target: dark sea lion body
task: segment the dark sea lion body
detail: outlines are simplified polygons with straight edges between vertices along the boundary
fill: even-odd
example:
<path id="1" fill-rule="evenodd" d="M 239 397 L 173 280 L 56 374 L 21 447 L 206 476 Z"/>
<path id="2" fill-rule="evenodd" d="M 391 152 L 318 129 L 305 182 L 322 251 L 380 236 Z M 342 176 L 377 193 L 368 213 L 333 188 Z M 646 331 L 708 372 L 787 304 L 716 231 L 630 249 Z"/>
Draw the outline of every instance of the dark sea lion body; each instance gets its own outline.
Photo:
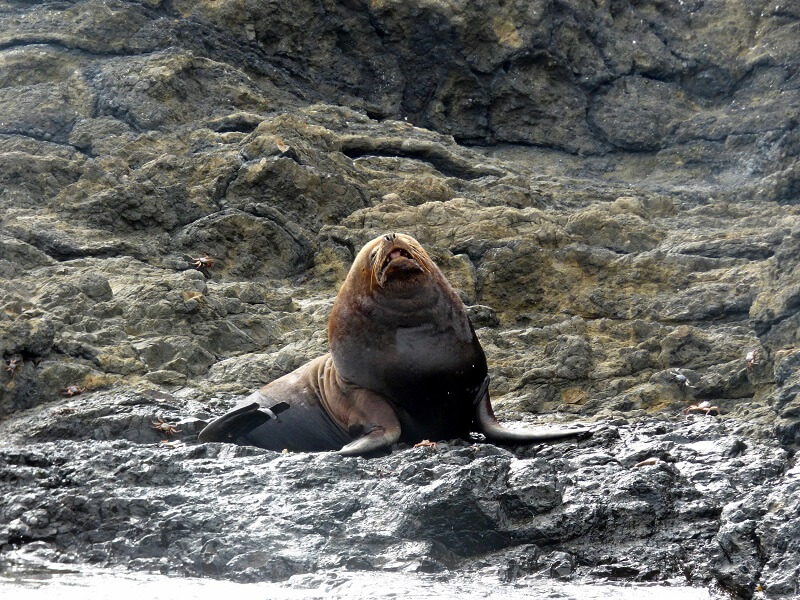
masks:
<path id="1" fill-rule="evenodd" d="M 200 441 L 226 441 L 276 450 L 309 451 L 335 450 L 345 454 L 362 454 L 385 448 L 398 441 L 409 443 L 468 437 L 473 430 L 484 434 L 490 442 L 525 443 L 582 435 L 584 428 L 541 432 L 506 430 L 496 422 L 490 405 L 486 358 L 459 296 L 416 240 L 406 235 L 388 234 L 370 241 L 359 253 L 335 301 L 329 323 L 330 353 L 263 387 L 201 432 Z"/>

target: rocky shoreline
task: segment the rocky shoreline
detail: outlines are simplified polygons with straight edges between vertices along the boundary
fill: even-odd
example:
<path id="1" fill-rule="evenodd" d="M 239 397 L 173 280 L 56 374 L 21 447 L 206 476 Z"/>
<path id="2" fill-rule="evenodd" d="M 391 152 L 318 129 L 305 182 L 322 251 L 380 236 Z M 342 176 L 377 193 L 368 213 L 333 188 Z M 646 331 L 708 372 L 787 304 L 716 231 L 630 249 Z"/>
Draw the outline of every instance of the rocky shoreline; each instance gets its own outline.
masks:
<path id="1" fill-rule="evenodd" d="M 796 562 L 793 511 L 800 475 L 786 451 L 773 440 L 754 441 L 734 419 L 683 416 L 604 423 L 590 440 L 506 449 L 481 443 L 445 442 L 433 448 L 397 448 L 391 455 L 369 459 L 322 454 L 286 454 L 222 444 L 162 443 L 62 440 L 0 447 L 4 489 L 4 547 L 23 557 L 152 571 L 181 576 L 203 576 L 240 581 L 283 581 L 294 575 L 328 570 L 438 573 L 455 578 L 459 573 L 482 572 L 508 583 L 531 575 L 581 583 L 654 582 L 671 585 L 718 586 L 741 597 L 752 596 L 758 585 L 767 595 L 791 597 L 795 580 L 790 567 Z"/>
<path id="2" fill-rule="evenodd" d="M 78 0 L 71 2 L 0 2 L 0 399 L 0 561 L 25 557 L 246 581 L 273 580 L 330 569 L 452 573 L 487 569 L 506 581 L 535 576 L 562 581 L 647 581 L 717 587 L 738 598 L 794 598 L 799 594 L 797 445 L 800 441 L 800 252 L 797 10 L 764 2 L 611 3 L 533 2 L 523 4 L 415 2 Z M 489 361 L 492 398 L 501 421 L 531 425 L 590 423 L 598 432 L 587 440 L 519 449 L 452 441 L 367 460 L 323 455 L 288 455 L 196 442 L 197 430 L 245 394 L 327 351 L 326 324 L 336 290 L 360 246 L 384 231 L 405 231 L 420 240 L 463 298 Z M 152 428 L 161 419 L 180 430 L 171 436 Z"/>

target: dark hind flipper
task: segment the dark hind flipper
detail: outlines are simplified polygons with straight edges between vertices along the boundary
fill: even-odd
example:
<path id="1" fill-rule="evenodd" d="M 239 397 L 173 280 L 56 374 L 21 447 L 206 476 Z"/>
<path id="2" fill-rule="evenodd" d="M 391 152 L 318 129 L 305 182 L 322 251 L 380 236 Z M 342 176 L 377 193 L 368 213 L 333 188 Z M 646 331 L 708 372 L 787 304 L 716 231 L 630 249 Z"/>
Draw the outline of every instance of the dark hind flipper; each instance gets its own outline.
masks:
<path id="1" fill-rule="evenodd" d="M 199 442 L 229 442 L 238 437 L 238 434 L 253 418 L 258 419 L 258 410 L 260 405 L 256 402 L 254 402 L 235 409 L 214 420 L 202 430 L 198 436 Z M 264 415 L 266 421 L 271 417 Z"/>
<path id="2" fill-rule="evenodd" d="M 262 408 L 258 402 L 253 402 L 237 407 L 213 421 L 200 432 L 198 439 L 202 442 L 231 442 L 235 440 L 243 433 L 251 430 L 263 424 L 271 419 L 280 419 L 277 415 L 289 408 L 289 404 L 281 402 L 269 408 Z"/>
<path id="3" fill-rule="evenodd" d="M 474 422 L 479 432 L 485 435 L 489 442 L 504 444 L 523 444 L 572 438 L 583 438 L 591 436 L 592 430 L 585 428 L 542 430 L 532 430 L 528 429 L 516 430 L 505 429 L 496 419 L 491 404 L 488 391 L 488 374 L 476 397 Z"/>

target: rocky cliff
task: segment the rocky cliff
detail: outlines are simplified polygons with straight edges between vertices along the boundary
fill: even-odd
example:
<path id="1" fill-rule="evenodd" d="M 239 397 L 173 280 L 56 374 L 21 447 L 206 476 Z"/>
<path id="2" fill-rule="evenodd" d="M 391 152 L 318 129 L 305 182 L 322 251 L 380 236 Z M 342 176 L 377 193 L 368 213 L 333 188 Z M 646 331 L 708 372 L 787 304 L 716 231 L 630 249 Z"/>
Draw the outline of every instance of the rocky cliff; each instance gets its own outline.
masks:
<path id="1" fill-rule="evenodd" d="M 759 0 L 462 2 L 378 0 L 36 1 L 0 2 L 0 348 L 6 367 L 0 371 L 0 547 L 6 556 L 28 555 L 241 579 L 277 579 L 322 568 L 460 570 L 491 566 L 506 580 L 539 572 L 553 577 L 718 584 L 740 598 L 797 596 L 800 479 L 793 454 L 800 440 L 800 167 L 800 9 Z M 407 231 L 422 242 L 462 295 L 488 356 L 495 407 L 505 421 L 598 423 L 603 429 L 592 440 L 523 449 L 445 445 L 372 460 L 272 453 L 192 443 L 198 429 L 245 393 L 326 351 L 326 322 L 336 290 L 360 245 L 383 231 Z M 169 445 L 149 424 L 158 418 L 179 425 Z M 682 413 L 707 401 L 716 410 Z M 214 259 L 210 268 L 193 266 L 207 254 Z"/>

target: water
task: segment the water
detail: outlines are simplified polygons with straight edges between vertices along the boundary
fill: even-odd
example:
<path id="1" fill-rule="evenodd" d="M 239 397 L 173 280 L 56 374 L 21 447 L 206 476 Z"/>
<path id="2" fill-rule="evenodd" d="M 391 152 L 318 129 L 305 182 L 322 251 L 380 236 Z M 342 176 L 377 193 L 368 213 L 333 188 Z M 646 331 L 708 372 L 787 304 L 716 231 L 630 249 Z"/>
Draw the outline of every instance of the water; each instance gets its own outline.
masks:
<path id="1" fill-rule="evenodd" d="M 52 565 L 22 571 L 14 570 L 0 573 L 0 598 L 7 600 L 95 600 L 136 598 L 140 600 L 277 600 L 318 600 L 327 599 L 368 600 L 397 598 L 402 600 L 455 599 L 476 598 L 514 600 L 716 600 L 720 597 L 702 588 L 633 585 L 624 586 L 604 584 L 592 585 L 564 583 L 549 579 L 525 579 L 512 583 L 499 583 L 495 577 L 474 575 L 432 575 L 412 573 L 347 571 L 343 572 L 327 572 L 295 576 L 282 583 L 238 583 L 229 581 L 94 569 L 84 570 Z"/>

